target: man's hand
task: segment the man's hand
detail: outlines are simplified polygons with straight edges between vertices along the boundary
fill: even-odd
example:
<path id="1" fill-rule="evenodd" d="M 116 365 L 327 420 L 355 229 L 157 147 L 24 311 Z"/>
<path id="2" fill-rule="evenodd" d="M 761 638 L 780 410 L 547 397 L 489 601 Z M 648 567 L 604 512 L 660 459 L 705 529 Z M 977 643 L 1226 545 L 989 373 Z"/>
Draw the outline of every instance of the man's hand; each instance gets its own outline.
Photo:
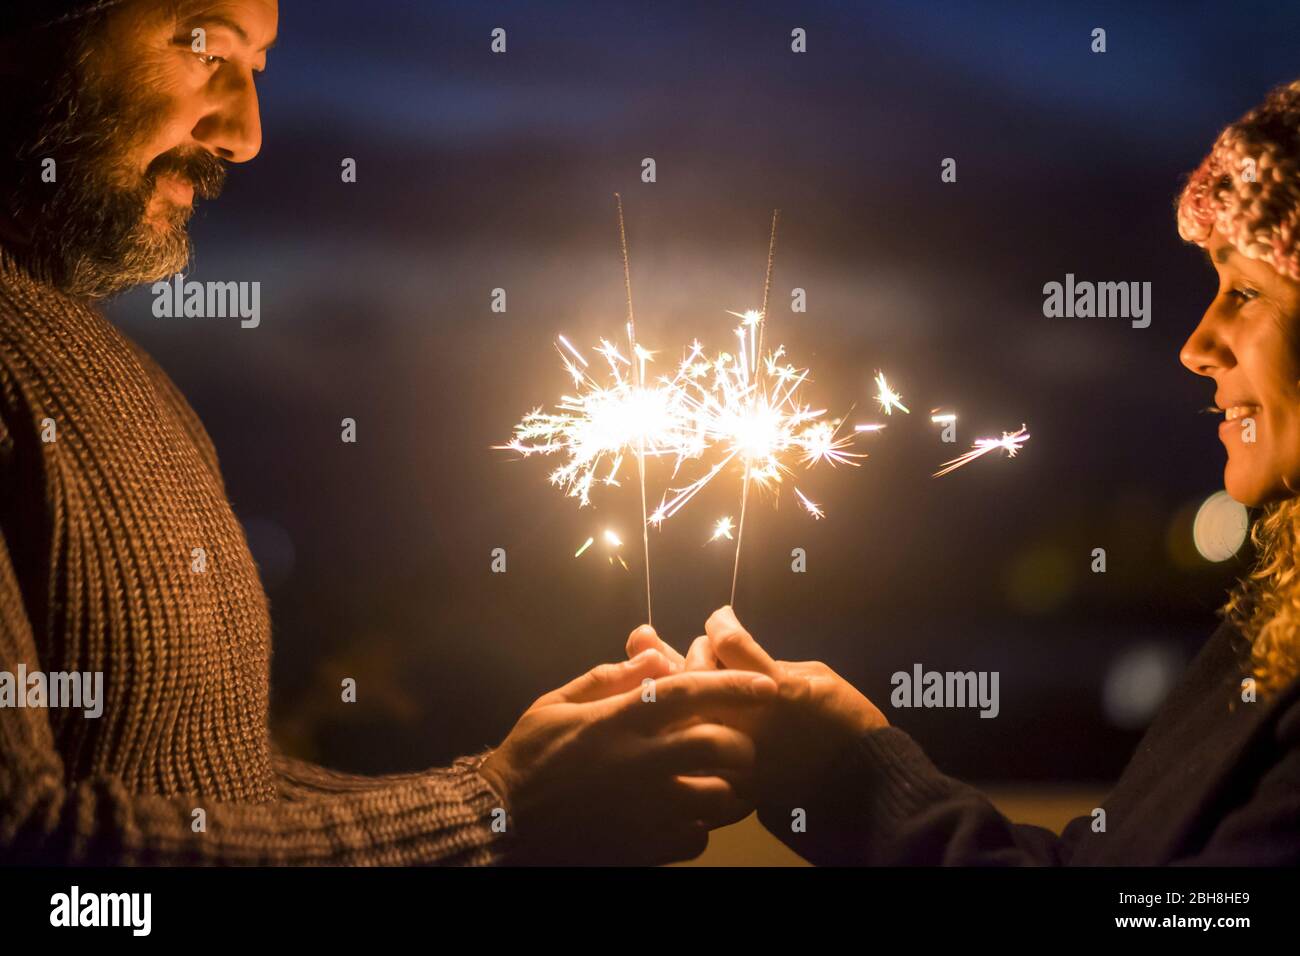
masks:
<path id="1" fill-rule="evenodd" d="M 740 820 L 753 808 L 746 795 L 754 761 L 754 743 L 738 727 L 752 721 L 745 716 L 776 697 L 777 684 L 769 678 L 742 671 L 674 672 L 674 663 L 651 647 L 625 663 L 601 665 L 537 701 L 522 716 L 500 747 L 487 757 L 479 770 L 504 801 L 516 838 L 515 861 L 545 863 L 661 863 L 694 857 L 706 847 L 708 830 Z"/>

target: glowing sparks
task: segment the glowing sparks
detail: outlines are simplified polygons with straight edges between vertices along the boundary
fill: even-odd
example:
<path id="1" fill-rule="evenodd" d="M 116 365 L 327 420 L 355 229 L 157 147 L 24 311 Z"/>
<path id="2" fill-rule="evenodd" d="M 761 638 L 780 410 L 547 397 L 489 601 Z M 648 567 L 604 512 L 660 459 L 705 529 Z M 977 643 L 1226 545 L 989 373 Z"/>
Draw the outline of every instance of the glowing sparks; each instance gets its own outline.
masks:
<path id="1" fill-rule="evenodd" d="M 892 415 L 892 410 L 896 408 L 905 413 L 910 414 L 910 410 L 902 403 L 900 394 L 895 391 L 888 385 L 883 372 L 877 371 L 875 378 L 877 389 L 876 399 L 885 415 Z"/>
<path id="2" fill-rule="evenodd" d="M 686 349 L 674 373 L 650 382 L 646 374 L 655 354 L 635 344 L 632 349 L 638 368 L 613 343 L 603 339 L 594 350 L 603 361 L 594 365 L 562 334 L 556 347 L 576 390 L 562 397 L 552 411 L 533 410 L 516 425 L 514 439 L 504 447 L 525 456 L 562 454 L 565 461 L 550 473 L 550 481 L 586 506 L 596 486 L 618 486 L 623 464 L 643 451 L 646 458 L 673 458 L 671 474 L 677 476 L 687 461 L 704 461 L 704 472 L 684 486 L 669 488 L 645 522 L 658 528 L 719 476 L 732 469 L 742 482 L 742 500 L 750 484 L 775 492 L 797 466 L 809 469 L 823 463 L 856 465 L 867 456 L 850 450 L 853 435 L 883 431 L 885 423 L 859 423 L 846 435 L 844 421 L 826 419 L 826 409 L 812 407 L 802 396 L 811 373 L 786 361 L 784 347 L 761 356 L 762 312 L 731 313 L 742 320 L 734 331 L 737 353 L 719 352 L 710 357 L 697 340 Z M 976 441 L 970 451 L 942 465 L 934 475 L 939 478 L 999 448 L 1014 458 L 1029 436 L 1024 425 L 1018 431 Z M 881 371 L 876 373 L 877 401 L 887 415 L 895 409 L 910 413 Z M 729 516 L 717 520 L 709 540 L 739 540 L 740 526 Z M 818 521 L 827 512 L 795 486 L 794 493 L 802 509 Z M 627 566 L 618 552 L 623 542 L 609 529 L 602 534 L 613 560 Z M 957 421 L 956 413 L 932 409 L 930 420 L 940 425 Z M 581 557 L 595 542 L 589 537 L 574 556 Z"/>
<path id="3" fill-rule="evenodd" d="M 622 540 L 613 529 L 605 529 L 601 534 L 601 539 L 609 552 L 608 559 L 611 565 L 617 561 L 624 569 L 628 570 L 628 565 L 619 552 L 623 545 Z M 595 542 L 596 538 L 590 535 L 575 553 L 574 557 L 579 558 L 590 549 Z"/>
<path id="4" fill-rule="evenodd" d="M 603 533 L 603 537 L 607 547 L 612 551 L 608 558 L 612 565 L 616 560 L 625 570 L 629 570 L 627 563 L 618 551 L 623 546 L 623 542 L 615 532 L 611 529 L 606 529 Z"/>
<path id="5" fill-rule="evenodd" d="M 717 520 L 712 534 L 709 540 L 716 541 L 724 538 L 727 540 L 734 540 L 734 524 L 731 516 L 725 516 Z"/>
<path id="6" fill-rule="evenodd" d="M 559 334 L 558 339 L 562 346 L 571 354 L 575 357 L 582 367 L 586 368 L 588 363 L 584 356 L 575 348 L 563 334 Z"/>
<path id="7" fill-rule="evenodd" d="M 673 379 L 643 386 L 645 365 L 653 354 L 636 345 L 634 352 L 642 374 L 633 377 L 631 363 L 609 340 L 602 340 L 595 350 L 604 360 L 604 377 L 598 380 L 586 358 L 562 335 L 557 346 L 576 393 L 562 396 L 553 411 L 533 410 L 515 426 L 513 440 L 499 448 L 515 451 L 524 456 L 562 454 L 566 460 L 549 475 L 552 484 L 563 488 L 568 496 L 578 498 L 581 506 L 588 506 L 595 485 L 617 486 L 625 458 L 689 455 L 699 445 L 682 404 L 682 388 Z"/>
<path id="8" fill-rule="evenodd" d="M 838 463 L 857 464 L 851 459 L 866 457 L 866 455 L 843 451 L 851 443 L 851 439 L 838 437 L 839 423 L 819 421 L 805 429 L 798 439 L 798 445 L 802 452 L 801 462 L 810 467 L 820 462 L 824 461 L 834 465 Z"/>
<path id="9" fill-rule="evenodd" d="M 797 488 L 795 488 L 795 493 L 806 510 L 812 515 L 814 519 L 822 519 L 825 515 L 824 511 L 816 504 L 810 500 Z"/>
<path id="10" fill-rule="evenodd" d="M 740 354 L 721 353 L 706 362 L 697 342 L 674 379 L 681 402 L 675 406 L 687 417 L 681 432 L 692 436 L 693 442 L 679 441 L 679 462 L 713 451 L 719 456 L 703 475 L 686 486 L 670 489 L 649 519 L 656 526 L 674 515 L 728 466 L 734 466 L 744 475 L 743 482 L 774 490 L 796 463 L 808 469 L 821 463 L 857 465 L 865 455 L 849 451 L 853 436 L 840 434 L 842 422 L 825 420 L 826 410 L 812 407 L 803 400 L 802 391 L 810 373 L 784 361 L 784 347 L 760 358 L 755 351 L 761 338 L 761 312 L 732 313 L 743 320 L 735 330 Z"/>
<path id="11" fill-rule="evenodd" d="M 939 477 L 945 475 L 997 449 L 1003 449 L 1008 453 L 1008 457 L 1015 457 L 1023 444 L 1030 438 L 1025 425 L 1014 433 L 1003 432 L 1001 439 L 979 439 L 975 441 L 972 450 L 944 464 L 932 477 Z"/>
<path id="12" fill-rule="evenodd" d="M 734 605 L 751 485 L 778 495 L 782 483 L 799 469 L 809 470 L 823 464 L 857 466 L 866 455 L 850 450 L 856 435 L 883 432 L 883 421 L 848 425 L 804 398 L 811 372 L 787 361 L 783 345 L 770 350 L 764 342 L 779 213 L 774 211 L 761 309 L 729 313 L 739 319 L 731 351 L 707 352 L 697 340 L 686 349 L 674 372 L 654 378 L 649 373 L 656 354 L 638 343 L 633 319 L 631 277 L 621 199 L 616 193 L 627 300 L 626 345 L 622 348 L 603 338 L 587 355 L 562 334 L 554 345 L 573 386 L 552 408 L 537 407 L 516 423 L 511 441 L 499 447 L 526 457 L 556 455 L 561 461 L 549 474 L 549 482 L 586 507 L 598 486 L 618 487 L 625 462 L 631 459 L 639 480 L 647 619 L 651 619 L 649 528 L 675 515 L 719 476 L 741 480 L 738 521 L 731 514 L 716 519 L 708 541 L 735 541 L 731 599 Z M 970 451 L 942 465 L 934 477 L 941 477 L 999 448 L 1013 458 L 1030 436 L 1023 424 L 1019 431 L 976 441 Z M 574 555 L 575 559 L 602 544 L 610 561 L 627 569 L 621 536 L 609 528 L 587 538 Z M 874 372 L 875 400 L 884 416 L 911 412 L 880 370 Z M 646 510 L 647 460 L 672 459 L 661 471 L 666 489 L 653 513 Z M 799 506 L 816 521 L 826 517 L 826 511 L 790 481 Z M 958 419 L 954 412 L 932 407 L 929 421 L 950 427 Z"/>

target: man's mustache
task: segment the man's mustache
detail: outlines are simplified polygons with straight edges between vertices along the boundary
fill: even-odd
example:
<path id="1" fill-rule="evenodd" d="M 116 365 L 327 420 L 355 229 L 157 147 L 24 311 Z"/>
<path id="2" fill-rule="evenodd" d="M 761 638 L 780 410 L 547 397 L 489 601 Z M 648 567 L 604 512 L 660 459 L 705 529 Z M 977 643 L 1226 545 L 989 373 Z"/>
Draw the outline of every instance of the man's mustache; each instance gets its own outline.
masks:
<path id="1" fill-rule="evenodd" d="M 198 149 L 177 148 L 160 155 L 150 165 L 146 171 L 147 180 L 151 186 L 163 175 L 176 175 L 189 181 L 198 197 L 205 199 L 214 199 L 221 193 L 226 177 L 226 170 L 223 162 L 206 150 Z"/>

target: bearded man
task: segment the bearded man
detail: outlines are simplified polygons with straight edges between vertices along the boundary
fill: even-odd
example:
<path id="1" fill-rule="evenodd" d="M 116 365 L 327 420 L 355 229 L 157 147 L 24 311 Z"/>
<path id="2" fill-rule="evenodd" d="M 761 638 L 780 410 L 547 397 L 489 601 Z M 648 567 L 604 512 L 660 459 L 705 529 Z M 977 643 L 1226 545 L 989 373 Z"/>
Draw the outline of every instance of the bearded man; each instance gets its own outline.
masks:
<path id="1" fill-rule="evenodd" d="M 190 257 L 186 226 L 195 200 L 217 197 L 230 164 L 252 161 L 262 145 L 257 86 L 278 30 L 277 0 L 13 0 L 0 16 L 0 323 L 0 669 L 8 673 L 103 675 L 101 711 L 53 707 L 40 698 L 0 704 L 0 862 L 335 864 L 486 863 L 503 861 L 654 862 L 690 857 L 702 851 L 710 827 L 736 821 L 751 809 L 739 794 L 754 759 L 750 737 L 714 719 L 760 705 L 777 691 L 772 679 L 739 672 L 687 673 L 654 648 L 625 663 L 602 665 L 536 701 L 498 748 L 425 772 L 366 778 L 325 770 L 279 753 L 267 733 L 271 617 L 253 560 L 225 493 L 214 448 L 197 417 L 165 373 L 96 309 L 98 300 L 181 271 Z"/>

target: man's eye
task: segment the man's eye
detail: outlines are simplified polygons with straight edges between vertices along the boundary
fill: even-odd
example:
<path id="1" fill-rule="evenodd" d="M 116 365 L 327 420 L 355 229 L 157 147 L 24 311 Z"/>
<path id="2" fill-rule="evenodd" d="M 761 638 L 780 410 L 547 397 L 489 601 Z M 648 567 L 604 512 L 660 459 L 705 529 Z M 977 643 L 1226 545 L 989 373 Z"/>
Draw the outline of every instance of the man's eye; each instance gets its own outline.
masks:
<path id="1" fill-rule="evenodd" d="M 213 66 L 226 61 L 223 57 L 209 54 L 196 54 L 196 57 L 200 63 L 206 66 Z"/>
<path id="2" fill-rule="evenodd" d="M 1239 302 L 1246 302 L 1254 299 L 1259 296 L 1259 292 L 1255 289 L 1243 287 L 1244 288 L 1234 288 L 1229 291 L 1229 296 L 1237 298 Z"/>

